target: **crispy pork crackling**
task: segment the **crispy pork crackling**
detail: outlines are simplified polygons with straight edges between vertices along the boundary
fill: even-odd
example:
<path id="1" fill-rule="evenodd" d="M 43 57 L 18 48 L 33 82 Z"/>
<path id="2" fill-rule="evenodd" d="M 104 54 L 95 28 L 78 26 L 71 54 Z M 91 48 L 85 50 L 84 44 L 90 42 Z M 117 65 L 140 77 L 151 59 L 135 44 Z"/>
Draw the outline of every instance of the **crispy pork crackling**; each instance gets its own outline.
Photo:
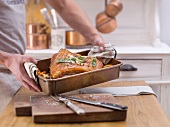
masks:
<path id="1" fill-rule="evenodd" d="M 73 53 L 65 49 L 60 49 L 58 53 L 53 55 L 51 59 L 50 70 L 50 77 L 54 79 L 62 77 L 66 75 L 76 74 L 78 73 L 90 71 L 102 68 L 103 67 L 103 63 L 101 61 L 94 57 L 84 56 L 78 55 L 80 54 Z"/>

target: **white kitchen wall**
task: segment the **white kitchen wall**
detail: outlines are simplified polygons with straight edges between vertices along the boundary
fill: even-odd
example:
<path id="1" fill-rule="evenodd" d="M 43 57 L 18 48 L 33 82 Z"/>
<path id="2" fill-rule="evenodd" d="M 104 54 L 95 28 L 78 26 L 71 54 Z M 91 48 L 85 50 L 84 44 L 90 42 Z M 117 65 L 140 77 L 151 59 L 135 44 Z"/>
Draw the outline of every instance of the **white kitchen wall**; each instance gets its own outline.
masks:
<path id="1" fill-rule="evenodd" d="M 83 10 L 88 16 L 90 20 L 93 24 L 94 26 L 95 24 L 95 16 L 100 12 L 104 10 L 105 6 L 105 0 L 75 0 Z M 59 26 L 62 27 L 70 27 L 64 22 L 63 21 L 59 16 Z"/>
<path id="2" fill-rule="evenodd" d="M 170 47 L 170 0 L 160 0 L 160 18 L 161 30 L 161 34 L 160 32 L 161 36 L 161 41 L 167 43 Z"/>
<path id="3" fill-rule="evenodd" d="M 132 46 L 130 47 L 137 46 L 151 46 L 151 47 L 156 45 L 158 48 L 160 45 L 159 36 L 157 33 L 159 29 L 160 28 L 156 28 L 156 24 L 159 27 L 155 19 L 156 14 L 155 13 L 155 5 L 157 0 L 120 0 L 123 4 L 123 10 L 116 18 L 118 23 L 118 27 L 117 28 L 114 32 L 107 34 L 102 34 L 102 35 L 107 43 L 108 42 L 112 43 L 116 46 Z M 93 25 L 95 25 L 95 18 L 98 13 L 102 11 L 104 11 L 105 6 L 105 0 L 76 0 L 80 7 L 85 11 Z M 66 25 L 59 17 L 59 26 L 62 27 L 68 27 L 67 23 Z"/>

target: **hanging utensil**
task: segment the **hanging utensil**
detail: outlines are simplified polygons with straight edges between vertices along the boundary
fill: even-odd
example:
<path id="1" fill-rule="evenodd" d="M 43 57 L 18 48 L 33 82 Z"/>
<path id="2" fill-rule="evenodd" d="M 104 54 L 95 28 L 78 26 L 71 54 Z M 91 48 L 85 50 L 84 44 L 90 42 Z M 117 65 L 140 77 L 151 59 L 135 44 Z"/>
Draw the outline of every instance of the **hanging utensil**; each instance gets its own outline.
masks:
<path id="1" fill-rule="evenodd" d="M 112 0 L 108 3 L 110 4 L 107 4 L 105 12 L 108 16 L 113 18 L 117 16 L 122 10 L 123 8 L 123 4 L 118 0 Z"/>
<path id="2" fill-rule="evenodd" d="M 113 32 L 117 27 L 117 23 L 116 18 L 112 18 L 108 16 L 103 12 L 99 12 L 101 13 L 97 14 L 96 19 L 96 27 L 99 32 L 107 34 L 105 33 L 108 33 Z"/>

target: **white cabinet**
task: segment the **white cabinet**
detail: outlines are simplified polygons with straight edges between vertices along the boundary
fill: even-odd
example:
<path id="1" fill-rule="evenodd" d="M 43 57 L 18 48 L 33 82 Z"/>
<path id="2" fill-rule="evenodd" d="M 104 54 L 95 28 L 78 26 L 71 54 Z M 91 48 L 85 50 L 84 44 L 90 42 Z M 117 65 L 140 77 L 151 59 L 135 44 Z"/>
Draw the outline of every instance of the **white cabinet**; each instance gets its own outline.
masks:
<path id="1" fill-rule="evenodd" d="M 121 66 L 122 70 L 120 74 L 120 79 L 124 79 L 131 78 L 136 79 L 153 80 L 161 80 L 162 70 L 162 60 L 160 59 L 142 59 L 138 58 L 140 59 L 119 59 L 119 61 L 121 61 L 124 65 Z"/>
<path id="2" fill-rule="evenodd" d="M 118 59 L 124 64 L 129 64 L 133 66 L 138 69 L 135 71 L 121 71 L 120 74 L 120 78 L 117 80 L 115 81 L 125 81 L 130 80 L 128 81 L 137 80 L 145 80 L 153 89 L 156 94 L 158 99 L 162 106 L 165 112 L 168 116 L 170 119 L 170 108 L 169 110 L 170 104 L 170 48 L 167 46 L 163 47 L 165 48 L 141 48 L 142 47 L 138 48 L 136 47 L 135 49 L 131 48 L 130 47 L 127 51 L 126 47 L 122 48 L 117 48 L 118 50 L 118 54 L 117 59 Z"/>

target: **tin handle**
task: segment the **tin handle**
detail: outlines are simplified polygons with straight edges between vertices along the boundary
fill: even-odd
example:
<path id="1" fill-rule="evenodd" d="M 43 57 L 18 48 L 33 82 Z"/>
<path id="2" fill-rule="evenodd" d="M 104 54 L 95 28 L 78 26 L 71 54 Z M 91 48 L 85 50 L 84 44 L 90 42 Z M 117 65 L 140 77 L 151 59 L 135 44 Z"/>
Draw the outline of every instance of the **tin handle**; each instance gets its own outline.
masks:
<path id="1" fill-rule="evenodd" d="M 130 64 L 125 64 L 120 67 L 120 71 L 137 71 L 138 69 L 132 65 Z"/>

